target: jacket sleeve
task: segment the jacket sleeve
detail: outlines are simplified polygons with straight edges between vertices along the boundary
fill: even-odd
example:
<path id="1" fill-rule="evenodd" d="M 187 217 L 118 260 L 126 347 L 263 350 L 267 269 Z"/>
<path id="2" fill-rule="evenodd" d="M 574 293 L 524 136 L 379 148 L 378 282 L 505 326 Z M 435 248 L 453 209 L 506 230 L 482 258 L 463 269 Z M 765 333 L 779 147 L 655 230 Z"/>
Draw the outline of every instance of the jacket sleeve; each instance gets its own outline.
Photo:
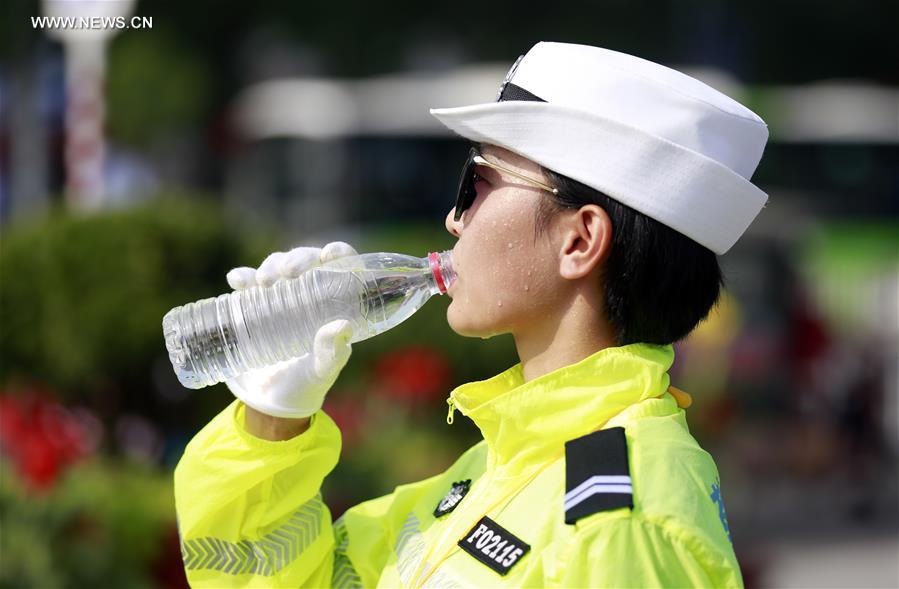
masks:
<path id="1" fill-rule="evenodd" d="M 314 414 L 308 431 L 290 440 L 275 443 L 254 437 L 244 429 L 244 405 L 237 400 L 202 429 L 188 445 L 175 471 L 175 495 L 182 552 L 187 578 L 192 587 L 374 587 L 385 565 L 419 525 L 413 511 L 424 492 L 432 492 L 441 475 L 396 488 L 391 494 L 353 506 L 332 526 L 330 513 L 318 493 L 322 482 L 338 462 L 341 441 L 339 429 L 325 412 Z"/>
<path id="2" fill-rule="evenodd" d="M 192 587 L 320 587 L 330 585 L 334 543 L 330 514 L 319 493 L 322 480 L 337 464 L 341 441 L 339 430 L 331 419 L 321 411 L 315 414 L 307 431 L 291 440 L 275 442 L 258 439 L 244 430 L 244 405 L 236 400 L 200 431 L 188 445 L 175 471 L 175 499 L 182 553 L 188 580 Z"/>
<path id="3" fill-rule="evenodd" d="M 743 588 L 742 577 L 730 550 L 719 551 L 690 535 L 688 530 L 672 522 L 647 520 L 636 514 L 619 516 L 611 512 L 608 517 L 598 517 L 577 531 L 570 552 L 570 558 L 560 585 L 570 587 L 639 588 L 662 587 L 671 588 L 704 587 L 727 588 Z"/>

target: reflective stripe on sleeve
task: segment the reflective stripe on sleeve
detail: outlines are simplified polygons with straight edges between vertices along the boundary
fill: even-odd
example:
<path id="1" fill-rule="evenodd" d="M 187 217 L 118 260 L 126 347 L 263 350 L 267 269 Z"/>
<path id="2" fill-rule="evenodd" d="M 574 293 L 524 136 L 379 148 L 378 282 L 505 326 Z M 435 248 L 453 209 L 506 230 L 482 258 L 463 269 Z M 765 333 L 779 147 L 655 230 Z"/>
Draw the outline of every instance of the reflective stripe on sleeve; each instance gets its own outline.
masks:
<path id="1" fill-rule="evenodd" d="M 266 576 L 272 576 L 291 563 L 310 545 L 319 537 L 325 507 L 320 494 L 301 506 L 286 522 L 258 540 L 241 539 L 237 543 L 213 537 L 203 537 L 181 541 L 182 556 L 186 570 L 216 570 L 230 575 L 251 574 Z"/>
<path id="2" fill-rule="evenodd" d="M 358 588 L 362 587 L 361 579 L 349 559 L 347 554 L 347 550 L 349 539 L 344 520 L 342 516 L 334 523 L 335 549 L 331 586 L 340 589 Z"/>

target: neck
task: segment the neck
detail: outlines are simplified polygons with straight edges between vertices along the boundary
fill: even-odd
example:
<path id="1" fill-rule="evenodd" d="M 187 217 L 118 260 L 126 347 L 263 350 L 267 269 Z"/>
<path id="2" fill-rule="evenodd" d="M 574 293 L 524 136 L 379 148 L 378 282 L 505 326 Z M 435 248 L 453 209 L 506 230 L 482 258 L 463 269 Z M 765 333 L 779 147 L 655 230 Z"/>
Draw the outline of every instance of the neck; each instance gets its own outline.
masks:
<path id="1" fill-rule="evenodd" d="M 566 305 L 564 312 L 550 317 L 526 330 L 513 333 L 518 354 L 522 367 L 524 381 L 528 382 L 548 373 L 581 360 L 602 349 L 616 346 L 613 330 L 606 320 L 597 301 L 587 297 L 580 293 L 576 293 L 570 305 Z"/>

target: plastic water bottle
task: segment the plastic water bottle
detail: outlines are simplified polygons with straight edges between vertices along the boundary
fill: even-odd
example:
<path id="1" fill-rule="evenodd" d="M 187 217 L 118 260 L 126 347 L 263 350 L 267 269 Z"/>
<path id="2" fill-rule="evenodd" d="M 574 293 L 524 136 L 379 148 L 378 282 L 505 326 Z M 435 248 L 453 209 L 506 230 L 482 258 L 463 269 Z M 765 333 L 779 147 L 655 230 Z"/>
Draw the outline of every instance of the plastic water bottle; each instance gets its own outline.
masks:
<path id="1" fill-rule="evenodd" d="M 435 294 L 444 294 L 456 278 L 452 265 L 451 250 L 422 258 L 394 253 L 371 253 L 339 258 L 303 273 L 295 278 L 281 280 L 268 287 L 258 286 L 174 308 L 163 318 L 163 330 L 170 359 L 180 382 L 186 387 L 196 389 L 220 382 L 247 371 L 290 359 L 311 351 L 314 336 L 321 326 L 336 319 L 346 319 L 352 324 L 352 342 L 362 341 L 392 328 L 408 318 Z"/>

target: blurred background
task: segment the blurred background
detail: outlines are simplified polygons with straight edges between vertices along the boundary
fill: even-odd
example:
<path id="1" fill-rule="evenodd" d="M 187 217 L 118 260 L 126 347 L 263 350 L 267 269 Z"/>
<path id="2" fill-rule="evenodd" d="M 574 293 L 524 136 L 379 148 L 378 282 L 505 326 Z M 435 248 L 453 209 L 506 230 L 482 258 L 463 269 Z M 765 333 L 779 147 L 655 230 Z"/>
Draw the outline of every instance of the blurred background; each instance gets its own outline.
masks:
<path id="1" fill-rule="evenodd" d="M 232 399 L 224 385 L 192 392 L 179 386 L 165 353 L 160 318 L 171 307 L 227 291 L 224 274 L 234 266 L 255 266 L 271 251 L 341 239 L 364 251 L 428 252 L 453 246 L 443 226 L 467 147 L 432 120 L 427 108 L 491 101 L 510 64 L 539 39 L 597 44 L 679 68 L 746 104 L 768 121 L 772 138 L 753 181 L 770 194 L 769 204 L 736 247 L 721 258 L 729 288 L 720 306 L 686 341 L 679 342 L 671 382 L 695 396 L 688 415 L 692 433 L 718 462 L 735 546 L 748 587 L 899 587 L 899 410 L 899 4 L 894 0 L 848 2 L 795 0 L 612 0 L 531 5 L 519 2 L 172 2 L 15 0 L 4 4 L 0 27 L 0 587 L 184 587 L 172 498 L 172 471 L 189 439 Z M 342 459 L 323 492 L 336 518 L 347 506 L 441 471 L 480 436 L 466 418 L 447 427 L 445 397 L 458 384 L 495 375 L 518 361 L 510 336 L 471 341 L 455 335 L 445 323 L 446 300 L 434 300 L 399 328 L 354 346 L 353 356 L 325 404 L 345 435 Z M 121 17 L 126 25 L 75 31 L 37 17 Z"/>

